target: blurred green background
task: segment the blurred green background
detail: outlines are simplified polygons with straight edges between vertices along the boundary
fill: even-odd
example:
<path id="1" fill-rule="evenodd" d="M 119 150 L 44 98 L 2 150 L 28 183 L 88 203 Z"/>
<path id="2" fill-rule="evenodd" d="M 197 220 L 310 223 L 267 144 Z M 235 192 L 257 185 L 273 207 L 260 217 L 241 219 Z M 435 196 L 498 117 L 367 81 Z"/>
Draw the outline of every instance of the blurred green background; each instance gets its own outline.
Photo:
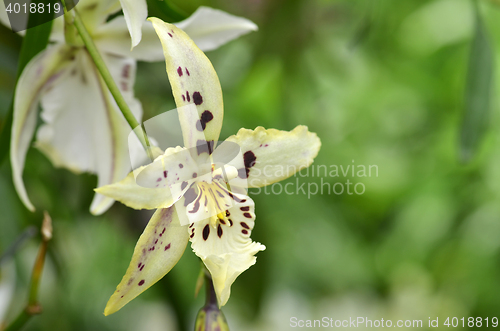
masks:
<path id="1" fill-rule="evenodd" d="M 294 195 L 252 192 L 257 216 L 252 238 L 268 247 L 257 255 L 257 263 L 235 281 L 229 302 L 223 310 L 232 330 L 291 330 L 290 318 L 303 319 L 366 317 L 372 319 L 423 319 L 425 328 L 429 317 L 443 321 L 448 317 L 500 317 L 500 149 L 499 84 L 493 84 L 489 125 L 470 163 L 460 163 L 460 134 L 463 124 L 467 74 L 476 18 L 471 0 L 245 0 L 171 1 L 188 14 L 202 4 L 252 19 L 260 29 L 207 54 L 219 75 L 224 95 L 225 115 L 221 137 L 225 139 L 242 127 L 253 129 L 257 126 L 289 130 L 302 123 L 322 139 L 322 147 L 314 164 L 330 166 L 376 165 L 379 173 L 370 177 L 301 173 L 287 180 Z M 24 177 L 30 197 L 38 209 L 33 215 L 24 208 L 13 188 L 8 161 L 0 166 L 0 252 L 5 251 L 28 226 L 40 226 L 43 208 L 50 212 L 54 222 L 54 234 L 42 280 L 40 299 L 44 312 L 28 323 L 27 330 L 191 330 L 204 297 L 193 298 L 200 262 L 188 247 L 179 264 L 162 280 L 114 315 L 103 317 L 103 308 L 127 268 L 136 241 L 152 213 L 133 210 L 117 203 L 103 216 L 93 218 L 88 211 L 97 177 L 54 168 L 37 149 L 29 149 Z M 135 91 L 144 108 L 145 120 L 175 107 L 163 63 L 139 63 Z M 2 283 L 15 278 L 15 294 L 7 319 L 12 319 L 25 304 L 27 287 L 40 238 L 36 236 L 18 249 L 14 261 L 3 265 Z M 0 26 L 0 119 L 5 118 L 13 93 L 21 37 Z M 500 1 L 482 0 L 479 4 L 495 62 L 500 58 Z M 307 194 L 307 186 L 345 182 L 364 184 L 364 194 Z M 297 184 L 305 183 L 306 194 L 296 191 Z M 492 76 L 500 83 L 498 69 Z"/>

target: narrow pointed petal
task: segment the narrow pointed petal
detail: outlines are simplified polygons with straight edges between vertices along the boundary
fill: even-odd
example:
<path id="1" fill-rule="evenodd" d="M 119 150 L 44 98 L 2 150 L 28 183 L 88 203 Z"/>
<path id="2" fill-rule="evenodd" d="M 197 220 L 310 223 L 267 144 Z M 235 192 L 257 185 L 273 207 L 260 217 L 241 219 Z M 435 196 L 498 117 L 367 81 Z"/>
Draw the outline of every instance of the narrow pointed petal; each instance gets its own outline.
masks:
<path id="1" fill-rule="evenodd" d="M 145 0 L 120 0 L 126 22 L 132 41 L 132 48 L 138 45 L 141 40 L 142 34 L 142 26 L 145 21 L 147 17 L 147 5 Z"/>
<path id="2" fill-rule="evenodd" d="M 166 209 L 158 209 L 152 217 L 136 245 L 130 264 L 125 275 L 116 290 L 107 303 L 104 313 L 107 316 L 117 311 L 167 274 L 175 265 L 181 257 L 186 247 L 188 240 L 188 234 L 185 227 L 180 226 L 176 213 L 173 207 Z"/>
<path id="3" fill-rule="evenodd" d="M 186 32 L 201 50 L 208 51 L 215 49 L 228 42 L 252 31 L 256 31 L 258 28 L 256 24 L 245 18 L 232 15 L 223 11 L 207 7 L 201 6 L 186 20 L 174 24 Z"/>
<path id="4" fill-rule="evenodd" d="M 25 205 L 29 210 L 34 211 L 35 209 L 28 197 L 22 178 L 22 174 L 24 167 L 25 158 L 33 136 L 36 124 L 37 116 L 37 108 L 40 97 L 47 88 L 53 87 L 53 82 L 61 80 L 69 63 L 71 55 L 71 50 L 65 46 L 53 46 L 48 48 L 30 61 L 24 70 L 19 79 L 16 89 L 14 103 L 14 111 L 11 138 L 10 153 L 14 185 L 19 196 Z"/>
<path id="5" fill-rule="evenodd" d="M 130 37 L 128 31 L 127 24 L 124 16 L 118 16 L 100 27 L 94 32 L 93 37 L 97 47 L 102 52 L 127 57 L 131 57 L 137 60 L 154 62 L 164 60 L 163 50 L 160 42 L 151 22 L 145 20 L 142 30 L 142 37 L 140 43 L 130 50 Z"/>
<path id="6" fill-rule="evenodd" d="M 128 152 L 128 136 L 130 129 L 123 116 L 118 109 L 87 53 L 82 50 L 75 54 L 73 64 L 67 76 L 58 84 L 44 94 L 42 100 L 42 118 L 44 123 L 37 132 L 37 146 L 52 162 L 55 166 L 64 167 L 75 172 L 90 172 L 98 175 L 98 186 L 106 185 L 123 179 L 131 169 L 130 159 Z M 104 56 L 107 65 L 136 118 L 140 119 L 142 112 L 140 103 L 134 99 L 132 90 L 135 73 L 135 60 Z M 113 200 L 100 194 L 96 194 L 90 208 L 93 214 L 101 214 L 112 204 Z"/>
<path id="7" fill-rule="evenodd" d="M 321 146 L 320 140 L 315 133 L 310 133 L 306 126 L 298 126 L 290 132 L 273 129 L 266 130 L 262 127 L 258 127 L 254 130 L 240 129 L 236 135 L 230 136 L 227 140 L 238 144 L 243 152 L 244 166 L 238 169 L 240 178 L 248 178 L 248 187 L 262 187 L 282 180 L 291 176 L 296 172 L 309 166 L 317 155 Z"/>
<path id="8" fill-rule="evenodd" d="M 226 216 L 222 222 L 211 223 L 207 220 L 194 223 L 188 228 L 192 244 L 192 248 L 196 255 L 200 257 L 211 274 L 219 306 L 226 305 L 230 295 L 230 287 L 237 277 L 256 262 L 255 254 L 259 251 L 265 250 L 265 246 L 251 240 L 250 235 L 254 225 L 255 216 L 254 211 L 254 203 L 249 197 L 237 194 L 232 194 L 238 199 L 235 205 L 227 210 Z"/>
<path id="9" fill-rule="evenodd" d="M 180 113 L 182 107 L 191 104 L 195 105 L 199 116 L 199 120 L 186 122 L 181 119 L 181 124 L 186 148 L 196 147 L 188 137 L 204 132 L 206 141 L 217 141 L 221 129 L 223 117 L 223 104 L 221 87 L 216 73 L 212 65 L 206 56 L 194 43 L 185 32 L 173 25 L 164 22 L 156 18 L 149 18 L 153 25 L 161 41 L 166 61 L 166 68 L 175 101 Z"/>
<path id="10" fill-rule="evenodd" d="M 137 209 L 146 209 L 167 208 L 180 199 L 190 184 L 198 175 L 198 171 L 197 164 L 192 160 L 189 151 L 180 147 L 167 149 L 166 153 L 159 157 L 152 163 L 135 170 L 129 174 L 126 178 L 119 182 L 97 188 L 96 192 L 119 201 L 132 208 Z"/>
<path id="11" fill-rule="evenodd" d="M 77 5 L 77 8 L 80 15 L 90 33 L 93 34 L 94 30 L 104 23 L 105 23 L 109 15 L 113 14 L 121 9 L 121 3 L 117 0 L 80 0 Z"/>
<path id="12" fill-rule="evenodd" d="M 118 201 L 126 205 L 131 208 L 138 209 L 148 209 L 167 208 L 171 206 L 174 202 L 171 191 L 168 187 L 154 188 L 143 187 L 137 184 L 133 172 L 130 172 L 128 176 L 119 182 L 103 186 L 95 189 L 96 192 L 100 194 Z M 145 167 L 141 167 L 140 171 Z"/>

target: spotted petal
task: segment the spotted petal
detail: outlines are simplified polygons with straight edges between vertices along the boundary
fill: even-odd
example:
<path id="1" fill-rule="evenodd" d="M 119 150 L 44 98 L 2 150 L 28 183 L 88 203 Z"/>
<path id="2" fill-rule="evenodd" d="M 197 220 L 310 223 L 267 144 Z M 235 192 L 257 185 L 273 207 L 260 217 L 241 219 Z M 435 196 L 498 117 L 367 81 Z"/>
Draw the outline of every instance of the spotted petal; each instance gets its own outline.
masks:
<path id="1" fill-rule="evenodd" d="M 188 150 L 180 147 L 167 149 L 164 154 L 155 159 L 153 163 L 135 170 L 129 174 L 126 178 L 121 181 L 95 189 L 96 192 L 119 201 L 134 209 L 148 209 L 165 208 L 169 207 L 178 200 L 187 189 L 190 184 L 200 174 L 198 164 L 193 161 Z"/>
<path id="2" fill-rule="evenodd" d="M 224 219 L 214 222 L 207 220 L 194 223 L 188 228 L 192 244 L 192 248 L 196 255 L 200 257 L 211 274 L 218 301 L 219 306 L 225 305 L 229 298 L 231 285 L 240 274 L 251 266 L 256 262 L 255 254 L 259 251 L 265 250 L 265 246 L 250 239 L 251 230 L 253 229 L 255 217 L 254 210 L 254 203 L 249 197 L 232 193 L 237 201 L 226 213 Z"/>
<path id="3" fill-rule="evenodd" d="M 68 66 L 72 52 L 68 47 L 61 45 L 49 47 L 31 60 L 25 68 L 19 79 L 16 89 L 14 101 L 14 111 L 11 137 L 10 152 L 13 177 L 14 184 L 17 192 L 22 201 L 29 210 L 34 211 L 35 209 L 29 199 L 22 179 L 22 175 L 26 154 L 31 142 L 35 129 L 37 118 L 37 110 L 38 102 L 43 92 L 53 85 L 56 80 L 61 79 Z"/>
<path id="4" fill-rule="evenodd" d="M 164 22 L 156 18 L 149 18 L 153 25 L 161 41 L 166 61 L 166 68 L 178 110 L 189 104 L 195 104 L 199 118 L 195 121 L 185 121 L 180 117 L 185 146 L 189 148 L 196 147 L 195 143 L 201 135 L 208 141 L 217 141 L 221 129 L 223 117 L 223 104 L 221 87 L 216 73 L 212 65 L 206 56 L 195 44 L 185 32 L 173 25 Z"/>
<path id="5" fill-rule="evenodd" d="M 321 145 L 320 141 L 316 134 L 308 131 L 307 127 L 303 126 L 298 126 L 290 132 L 273 129 L 266 130 L 262 127 L 258 127 L 254 130 L 240 129 L 236 135 L 231 136 L 226 140 L 239 144 L 243 153 L 244 163 L 244 167 L 238 168 L 239 176 L 242 178 L 248 177 L 248 187 L 262 187 L 282 180 L 291 176 L 296 172 L 311 165 L 318 153 Z"/>
<path id="6" fill-rule="evenodd" d="M 147 289 L 167 274 L 175 265 L 181 257 L 186 247 L 188 240 L 188 234 L 185 227 L 180 226 L 176 213 L 173 208 L 166 209 L 158 209 L 152 217 L 136 245 L 130 264 L 125 275 L 114 293 L 109 300 L 103 314 L 108 315 L 117 311 L 141 293 Z"/>

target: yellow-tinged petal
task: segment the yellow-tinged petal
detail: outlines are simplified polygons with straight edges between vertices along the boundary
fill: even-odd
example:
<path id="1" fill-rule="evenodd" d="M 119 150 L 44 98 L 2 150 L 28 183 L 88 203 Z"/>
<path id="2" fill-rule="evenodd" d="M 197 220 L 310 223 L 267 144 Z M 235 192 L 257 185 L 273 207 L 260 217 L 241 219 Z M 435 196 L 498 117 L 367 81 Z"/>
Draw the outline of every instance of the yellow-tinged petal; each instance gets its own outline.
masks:
<path id="1" fill-rule="evenodd" d="M 167 274 L 175 265 L 181 257 L 186 247 L 188 240 L 188 234 L 185 227 L 180 226 L 174 207 L 166 209 L 158 209 L 152 217 L 140 238 L 136 246 L 129 266 L 125 275 L 114 293 L 109 300 L 104 311 L 104 315 L 109 315 L 117 311 L 141 293 L 147 289 Z"/>
<path id="2" fill-rule="evenodd" d="M 140 167 L 129 174 L 126 178 L 119 182 L 108 185 L 95 189 L 96 192 L 117 200 L 130 207 L 136 209 L 146 209 L 167 208 L 180 199 L 189 186 L 201 173 L 199 169 L 199 165 L 191 158 L 191 153 L 187 149 L 180 147 L 166 149 L 164 154 L 159 156 L 149 165 Z"/>
<path id="3" fill-rule="evenodd" d="M 259 251 L 265 250 L 265 246 L 257 242 L 253 242 L 250 237 L 251 231 L 253 229 L 255 217 L 254 210 L 254 203 L 248 196 L 232 193 L 231 195 L 235 202 L 233 206 L 227 210 L 223 219 L 214 223 L 209 220 L 201 221 L 193 223 L 189 228 L 190 240 L 192 243 L 192 248 L 196 255 L 200 257 L 211 274 L 219 306 L 225 305 L 229 298 L 231 285 L 240 274 L 246 270 L 256 262 L 255 254 Z"/>
<path id="4" fill-rule="evenodd" d="M 238 168 L 239 176 L 242 178 L 248 177 L 248 187 L 262 187 L 282 180 L 291 176 L 296 172 L 311 165 L 314 159 L 317 155 L 321 146 L 320 140 L 315 133 L 309 132 L 306 126 L 298 126 L 290 132 L 273 129 L 266 130 L 262 127 L 258 127 L 254 130 L 240 129 L 237 134 L 229 137 L 226 141 L 230 141 L 239 144 L 243 153 L 244 163 L 244 167 Z"/>
<path id="5" fill-rule="evenodd" d="M 166 68 L 176 104 L 181 113 L 181 107 L 191 104 L 195 104 L 199 117 L 198 121 L 187 121 L 179 114 L 186 148 L 195 147 L 202 132 L 207 141 L 217 141 L 221 129 L 223 117 L 223 104 L 221 87 L 216 73 L 211 63 L 205 55 L 195 44 L 185 32 L 173 25 L 164 22 L 156 18 L 149 18 L 159 37 L 162 44 L 166 61 Z"/>
<path id="6" fill-rule="evenodd" d="M 34 58 L 27 64 L 20 77 L 15 91 L 13 120 L 11 136 L 10 149 L 11 162 L 14 184 L 17 192 L 22 201 L 29 210 L 34 211 L 35 209 L 29 199 L 22 179 L 22 175 L 26 154 L 32 139 L 36 124 L 38 102 L 43 91 L 62 75 L 70 62 L 72 51 L 70 48 L 64 45 L 58 45 L 49 47 Z"/>
<path id="7" fill-rule="evenodd" d="M 168 208 L 175 202 L 169 187 L 155 188 L 145 187 L 138 185 L 133 172 L 131 172 L 122 181 L 112 184 L 103 186 L 95 189 L 96 192 L 103 195 L 114 199 L 134 209 L 145 209 Z M 146 167 L 142 167 L 137 170 L 141 170 Z"/>

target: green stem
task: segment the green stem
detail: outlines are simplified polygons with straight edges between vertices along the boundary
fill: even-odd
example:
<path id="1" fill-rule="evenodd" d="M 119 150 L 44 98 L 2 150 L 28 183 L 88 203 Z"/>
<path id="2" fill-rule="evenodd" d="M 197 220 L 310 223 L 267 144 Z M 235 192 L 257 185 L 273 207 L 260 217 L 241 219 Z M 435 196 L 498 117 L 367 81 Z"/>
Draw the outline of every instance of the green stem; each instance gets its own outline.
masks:
<path id="1" fill-rule="evenodd" d="M 41 229 L 42 239 L 33 269 L 28 296 L 28 303 L 24 310 L 20 312 L 18 316 L 14 320 L 8 327 L 1 330 L 6 331 L 16 331 L 21 329 L 32 317 L 41 313 L 42 309 L 38 301 L 38 292 L 42 274 L 49 241 L 52 239 L 52 222 L 47 212 L 45 214 Z"/>
<path id="2" fill-rule="evenodd" d="M 152 159 L 149 140 L 145 132 L 138 121 L 136 119 L 122 95 L 119 89 L 111 75 L 105 63 L 86 28 L 76 8 L 73 8 L 74 13 L 74 24 L 94 63 L 105 83 L 108 88 L 129 125 L 135 133 L 151 159 Z"/>

